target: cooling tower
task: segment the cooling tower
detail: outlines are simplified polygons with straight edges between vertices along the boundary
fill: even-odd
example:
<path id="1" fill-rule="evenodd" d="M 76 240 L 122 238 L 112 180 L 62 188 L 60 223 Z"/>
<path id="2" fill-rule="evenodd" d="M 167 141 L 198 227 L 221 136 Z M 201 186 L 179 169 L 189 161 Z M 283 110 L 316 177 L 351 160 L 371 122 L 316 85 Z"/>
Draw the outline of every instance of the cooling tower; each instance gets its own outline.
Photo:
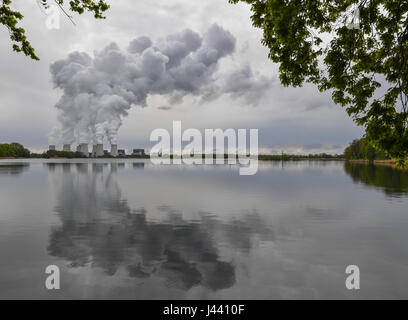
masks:
<path id="1" fill-rule="evenodd" d="M 92 157 L 96 157 L 96 156 L 97 150 L 96 152 L 97 148 L 97 145 L 93 145 L 92 148 Z"/>
<path id="2" fill-rule="evenodd" d="M 63 147 L 63 151 L 69 151 L 67 152 L 71 151 L 71 147 L 70 144 L 64 144 Z"/>
<path id="3" fill-rule="evenodd" d="M 80 144 L 78 148 L 79 152 L 80 152 L 84 155 L 88 157 L 89 156 L 88 145 L 89 144 L 83 143 L 81 144 Z"/>
<path id="4" fill-rule="evenodd" d="M 111 156 L 116 157 L 118 156 L 118 148 L 116 144 L 112 144 L 111 147 Z"/>
<path id="5" fill-rule="evenodd" d="M 56 150 L 56 146 L 54 145 L 49 145 L 49 150 L 51 151 L 55 151 Z"/>
<path id="6" fill-rule="evenodd" d="M 96 146 L 96 150 L 95 157 L 100 157 L 104 156 L 103 144 L 99 144 Z"/>

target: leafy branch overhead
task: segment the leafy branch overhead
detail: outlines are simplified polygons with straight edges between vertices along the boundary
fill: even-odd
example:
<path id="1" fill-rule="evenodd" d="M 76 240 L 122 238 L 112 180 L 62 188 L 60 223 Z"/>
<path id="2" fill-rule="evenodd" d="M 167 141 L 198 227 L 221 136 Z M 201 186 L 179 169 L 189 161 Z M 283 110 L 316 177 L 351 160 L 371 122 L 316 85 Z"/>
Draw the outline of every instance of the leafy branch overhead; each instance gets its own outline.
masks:
<path id="1" fill-rule="evenodd" d="M 18 11 L 16 11 L 11 8 L 12 0 L 0 0 L 0 24 L 4 25 L 9 31 L 11 41 L 13 42 L 12 47 L 15 52 L 22 52 L 27 56 L 35 60 L 39 60 L 33 48 L 27 38 L 24 29 L 18 26 L 18 23 L 23 19 L 23 15 Z M 96 1 L 90 0 L 71 0 L 69 3 L 69 11 L 76 13 L 81 14 L 87 11 L 93 13 L 96 19 L 104 19 L 103 13 L 109 9 L 109 5 L 103 0 Z M 66 13 L 63 7 L 64 3 L 64 0 L 41 0 L 41 3 L 46 9 L 51 3 L 55 3 Z"/>
<path id="2" fill-rule="evenodd" d="M 307 82 L 317 84 L 321 91 L 330 90 L 334 102 L 345 107 L 357 124 L 365 126 L 367 139 L 375 147 L 385 152 L 389 156 L 400 160 L 400 164 L 407 160 L 408 152 L 408 0 L 285 0 L 228 0 L 232 3 L 245 2 L 251 6 L 253 26 L 263 29 L 263 43 L 269 50 L 269 58 L 279 65 L 280 80 L 283 85 L 297 87 Z M 352 5 L 358 9 L 360 17 L 359 28 L 350 28 L 345 22 L 347 9 Z"/>

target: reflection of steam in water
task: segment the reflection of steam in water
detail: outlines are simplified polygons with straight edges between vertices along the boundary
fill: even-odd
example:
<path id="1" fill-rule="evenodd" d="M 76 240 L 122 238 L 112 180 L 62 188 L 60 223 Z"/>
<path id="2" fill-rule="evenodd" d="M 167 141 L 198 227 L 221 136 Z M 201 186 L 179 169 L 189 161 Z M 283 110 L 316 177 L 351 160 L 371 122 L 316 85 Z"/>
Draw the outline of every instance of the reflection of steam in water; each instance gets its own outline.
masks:
<path id="1" fill-rule="evenodd" d="M 243 221 L 233 221 L 227 224 L 223 224 L 212 216 L 203 213 L 200 221 L 185 221 L 181 212 L 165 206 L 158 208 L 163 214 L 163 219 L 159 222 L 148 221 L 146 209 L 131 210 L 126 201 L 122 198 L 116 175 L 119 166 L 111 162 L 109 170 L 104 170 L 105 164 L 85 164 L 62 166 L 62 177 L 58 175 L 55 183 L 59 183 L 56 210 L 62 222 L 62 226 L 52 230 L 48 249 L 49 254 L 68 260 L 71 267 L 90 265 L 103 269 L 107 275 L 114 275 L 120 268 L 124 268 L 130 278 L 149 279 L 155 277 L 165 279 L 167 285 L 187 290 L 198 284 L 214 290 L 232 287 L 235 282 L 235 266 L 230 262 L 220 260 L 216 239 L 222 233 L 222 238 L 235 248 L 244 251 L 249 249 L 252 235 L 256 233 L 261 238 L 273 241 L 271 232 L 255 213 L 245 217 Z"/>
<path id="2" fill-rule="evenodd" d="M 380 188 L 388 195 L 397 197 L 399 196 L 408 194 L 408 171 L 400 170 L 384 165 L 374 165 L 355 163 L 345 162 L 345 172 L 351 176 L 354 182 L 359 183 L 363 183 L 370 186 L 374 186 Z"/>

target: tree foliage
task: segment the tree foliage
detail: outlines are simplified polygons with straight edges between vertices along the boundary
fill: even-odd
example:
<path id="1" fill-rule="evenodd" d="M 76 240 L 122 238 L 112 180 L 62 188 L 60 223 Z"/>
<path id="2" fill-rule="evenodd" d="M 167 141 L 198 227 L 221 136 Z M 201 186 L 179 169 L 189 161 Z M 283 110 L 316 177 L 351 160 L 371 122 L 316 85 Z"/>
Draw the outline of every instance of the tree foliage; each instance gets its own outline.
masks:
<path id="1" fill-rule="evenodd" d="M 360 139 L 356 139 L 345 149 L 344 156 L 346 160 L 371 160 L 369 161 L 378 160 L 385 160 L 389 159 L 385 153 L 374 148 L 365 137 Z"/>
<path id="2" fill-rule="evenodd" d="M 23 15 L 18 11 L 13 10 L 11 6 L 13 1 L 11 0 L 0 0 L 0 24 L 4 25 L 8 29 L 12 43 L 12 47 L 14 51 L 23 53 L 27 56 L 35 60 L 39 60 L 39 59 L 30 43 L 27 39 L 24 29 L 18 26 L 18 23 L 23 19 Z M 103 13 L 109 9 L 109 5 L 103 0 L 69 0 L 69 10 L 74 13 L 82 14 L 87 11 L 93 13 L 96 19 L 104 19 Z M 63 8 L 64 0 L 41 0 L 41 4 L 45 7 L 49 7 L 49 3 L 53 2 L 60 6 L 64 13 L 66 12 Z"/>
<path id="3" fill-rule="evenodd" d="M 287 154 L 283 153 L 280 155 L 262 155 L 262 154 L 258 156 L 258 159 L 262 161 L 300 161 L 308 159 L 311 160 L 315 159 L 318 160 L 323 160 L 321 159 L 330 160 L 343 159 L 343 155 L 335 154 L 336 155 L 324 153 L 316 154 L 301 155 L 297 154 Z"/>
<path id="4" fill-rule="evenodd" d="M 70 159 L 75 158 L 86 158 L 86 156 L 79 152 L 63 151 L 52 150 L 48 150 L 48 151 L 44 153 L 39 157 L 44 158 L 66 158 Z"/>
<path id="5" fill-rule="evenodd" d="M 408 1 L 403 0 L 228 0 L 233 3 L 244 2 L 249 4 L 253 13 L 252 20 L 254 26 L 263 29 L 263 43 L 269 50 L 269 58 L 274 62 L 279 64 L 280 79 L 283 85 L 297 87 L 306 82 L 317 84 L 321 91 L 331 90 L 334 102 L 346 108 L 357 124 L 365 126 L 367 139 L 377 148 L 384 151 L 391 157 L 399 159 L 401 166 L 408 156 Z M 347 9 L 352 5 L 358 7 L 360 15 L 359 28 L 349 28 L 345 22 Z"/>
<path id="6" fill-rule="evenodd" d="M 0 157 L 11 157 L 26 158 L 30 157 L 30 152 L 29 150 L 24 148 L 21 144 L 17 143 L 12 143 L 10 144 L 0 144 Z"/>

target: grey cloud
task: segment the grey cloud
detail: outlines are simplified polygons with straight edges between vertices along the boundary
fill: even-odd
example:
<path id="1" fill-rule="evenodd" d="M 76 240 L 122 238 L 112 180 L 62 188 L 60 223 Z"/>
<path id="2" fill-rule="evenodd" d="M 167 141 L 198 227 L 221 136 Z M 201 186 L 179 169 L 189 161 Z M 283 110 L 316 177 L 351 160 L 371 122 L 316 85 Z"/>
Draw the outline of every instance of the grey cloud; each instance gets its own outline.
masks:
<path id="1" fill-rule="evenodd" d="M 309 96 L 305 97 L 304 102 L 305 110 L 308 111 L 312 111 L 321 108 L 334 106 L 334 104 L 326 93 L 320 93 L 318 96 L 314 95 Z"/>
<path id="2" fill-rule="evenodd" d="M 273 77 L 267 77 L 258 73 L 254 73 L 251 67 L 247 64 L 243 66 L 237 66 L 233 69 L 227 72 L 224 72 L 219 75 L 215 86 L 212 86 L 205 88 L 205 92 L 202 97 L 202 103 L 214 100 L 218 98 L 222 95 L 227 94 L 234 98 L 243 98 L 246 104 L 255 106 L 259 104 L 265 93 L 271 88 L 274 81 Z"/>
<path id="3" fill-rule="evenodd" d="M 168 111 L 172 109 L 172 107 L 166 106 L 161 106 L 159 107 L 156 108 L 163 111 Z"/>
<path id="4" fill-rule="evenodd" d="M 233 71 L 233 72 L 226 76 L 224 92 L 240 97 L 245 97 L 247 103 L 252 104 L 257 104 L 262 97 L 264 92 L 270 88 L 272 84 L 272 80 L 262 75 L 258 74 L 254 74 L 252 70 L 249 65 L 247 65 L 239 69 Z"/>

